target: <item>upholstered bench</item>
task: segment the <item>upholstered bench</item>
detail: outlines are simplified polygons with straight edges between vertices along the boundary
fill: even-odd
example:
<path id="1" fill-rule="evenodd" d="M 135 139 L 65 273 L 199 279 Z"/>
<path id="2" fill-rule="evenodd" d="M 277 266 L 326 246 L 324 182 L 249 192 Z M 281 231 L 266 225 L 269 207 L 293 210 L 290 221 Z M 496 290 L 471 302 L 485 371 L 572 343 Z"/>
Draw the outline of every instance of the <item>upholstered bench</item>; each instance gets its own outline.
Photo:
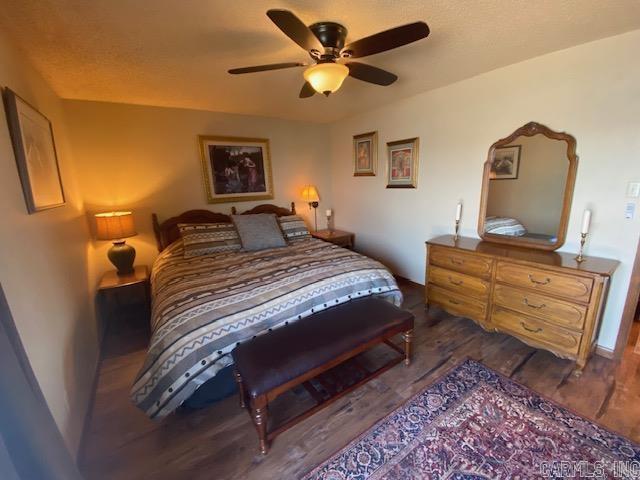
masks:
<path id="1" fill-rule="evenodd" d="M 414 316 L 379 298 L 368 297 L 330 308 L 240 344 L 232 353 L 240 395 L 240 405 L 244 408 L 247 403 L 258 433 L 261 453 L 266 454 L 270 442 L 275 436 L 405 359 L 406 366 L 410 364 L 412 335 Z M 385 343 L 399 354 L 373 372 L 365 371 L 365 377 L 325 399 L 313 386 L 311 380 L 380 343 Z M 316 405 L 277 428 L 268 429 L 268 404 L 285 392 L 301 384 L 310 392 L 316 401 Z M 404 339 L 404 349 L 394 344 L 390 339 L 401 332 Z"/>

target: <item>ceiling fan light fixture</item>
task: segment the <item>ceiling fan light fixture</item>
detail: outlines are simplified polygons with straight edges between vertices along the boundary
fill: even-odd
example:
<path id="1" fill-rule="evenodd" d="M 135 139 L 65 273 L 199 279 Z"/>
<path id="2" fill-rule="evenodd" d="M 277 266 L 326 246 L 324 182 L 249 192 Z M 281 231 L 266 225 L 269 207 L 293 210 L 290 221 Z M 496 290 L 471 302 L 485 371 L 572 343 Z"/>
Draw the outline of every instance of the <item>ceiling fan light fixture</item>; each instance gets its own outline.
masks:
<path id="1" fill-rule="evenodd" d="M 341 86 L 344 80 L 349 74 L 349 69 L 344 65 L 331 62 L 315 64 L 304 71 L 304 78 L 313 88 L 316 92 L 328 95 L 338 90 Z"/>

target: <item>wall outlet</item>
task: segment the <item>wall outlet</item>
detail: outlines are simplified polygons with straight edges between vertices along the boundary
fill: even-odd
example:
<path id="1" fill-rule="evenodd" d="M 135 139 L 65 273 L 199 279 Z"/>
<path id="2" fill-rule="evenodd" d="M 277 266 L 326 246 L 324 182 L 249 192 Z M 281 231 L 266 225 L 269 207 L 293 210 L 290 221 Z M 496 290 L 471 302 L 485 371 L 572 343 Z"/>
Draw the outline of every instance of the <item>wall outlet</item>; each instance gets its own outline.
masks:
<path id="1" fill-rule="evenodd" d="M 626 195 L 629 198 L 636 198 L 640 197 L 640 182 L 629 182 L 627 186 L 627 190 Z"/>

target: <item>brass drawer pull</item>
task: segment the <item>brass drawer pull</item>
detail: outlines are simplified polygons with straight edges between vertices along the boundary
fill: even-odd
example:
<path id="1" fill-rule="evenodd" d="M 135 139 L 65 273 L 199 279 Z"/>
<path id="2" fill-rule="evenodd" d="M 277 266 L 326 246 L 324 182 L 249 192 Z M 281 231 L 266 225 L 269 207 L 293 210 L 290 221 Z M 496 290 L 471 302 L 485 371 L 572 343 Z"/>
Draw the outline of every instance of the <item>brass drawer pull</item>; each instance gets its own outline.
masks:
<path id="1" fill-rule="evenodd" d="M 464 260 L 459 260 L 454 258 L 450 258 L 450 262 L 453 264 L 458 265 L 463 265 L 465 263 Z"/>
<path id="2" fill-rule="evenodd" d="M 531 274 L 528 274 L 528 277 L 531 282 L 538 285 L 546 285 L 550 283 L 551 283 L 551 279 L 548 277 L 543 281 L 535 280 Z"/>
<path id="3" fill-rule="evenodd" d="M 450 299 L 448 299 L 448 302 L 455 305 L 460 305 L 460 303 L 454 300 Z"/>
<path id="4" fill-rule="evenodd" d="M 542 328 L 532 329 L 527 326 L 524 322 L 520 322 L 522 327 L 527 331 L 533 333 L 538 333 L 542 331 L 543 330 Z"/>
<path id="5" fill-rule="evenodd" d="M 537 305 L 529 303 L 528 299 L 526 297 L 523 299 L 523 303 L 527 306 L 531 308 L 537 309 L 541 309 L 546 307 L 546 304 L 543 304 Z"/>
<path id="6" fill-rule="evenodd" d="M 464 281 L 460 280 L 461 281 L 456 281 L 454 280 L 450 277 L 448 277 L 450 283 L 454 285 L 459 286 L 463 285 Z"/>

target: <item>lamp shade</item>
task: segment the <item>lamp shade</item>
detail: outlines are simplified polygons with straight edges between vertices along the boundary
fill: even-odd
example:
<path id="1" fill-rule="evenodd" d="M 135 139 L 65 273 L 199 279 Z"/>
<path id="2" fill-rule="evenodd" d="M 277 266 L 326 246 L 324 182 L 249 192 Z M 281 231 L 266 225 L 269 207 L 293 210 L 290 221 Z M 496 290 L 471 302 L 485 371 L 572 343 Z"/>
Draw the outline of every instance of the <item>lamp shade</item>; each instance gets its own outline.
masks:
<path id="1" fill-rule="evenodd" d="M 316 187 L 313 185 L 305 185 L 302 191 L 302 198 L 305 202 L 310 203 L 315 202 L 319 202 L 320 199 Z"/>
<path id="2" fill-rule="evenodd" d="M 336 91 L 340 88 L 344 80 L 349 74 L 349 70 L 344 64 L 330 63 L 320 63 L 312 66 L 305 70 L 303 74 L 306 81 L 319 93 L 327 95 Z"/>
<path id="3" fill-rule="evenodd" d="M 137 234 L 133 220 L 132 212 L 128 211 L 124 212 L 112 212 L 100 213 L 95 215 L 96 223 L 96 238 L 99 240 L 115 240 L 133 236 Z"/>

